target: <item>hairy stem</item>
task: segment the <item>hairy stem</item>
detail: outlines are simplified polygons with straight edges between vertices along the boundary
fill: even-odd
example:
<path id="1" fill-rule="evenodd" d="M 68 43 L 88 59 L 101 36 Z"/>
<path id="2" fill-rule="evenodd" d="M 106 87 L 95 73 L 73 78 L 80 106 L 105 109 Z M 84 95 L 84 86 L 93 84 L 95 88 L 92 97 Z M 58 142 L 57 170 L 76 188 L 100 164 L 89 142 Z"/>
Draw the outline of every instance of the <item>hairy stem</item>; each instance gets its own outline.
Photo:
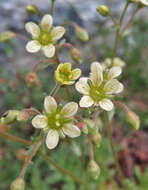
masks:
<path id="1" fill-rule="evenodd" d="M 32 142 L 25 140 L 20 138 L 7 133 L 2 131 L 1 129 L 0 132 L 0 136 L 2 136 L 8 139 L 18 143 L 23 144 L 27 146 L 33 145 L 32 144 Z"/>
<path id="2" fill-rule="evenodd" d="M 44 154 L 40 151 L 38 153 L 41 158 L 45 160 L 50 164 L 54 166 L 57 170 L 63 174 L 68 176 L 72 178 L 75 182 L 80 184 L 83 185 L 83 186 L 85 190 L 89 190 L 89 189 L 85 183 L 85 182 L 82 181 L 81 178 L 79 178 L 69 171 L 61 167 L 54 161 L 49 157 Z"/>
<path id="3" fill-rule="evenodd" d="M 25 160 L 24 165 L 20 174 L 20 178 L 24 178 L 24 175 L 27 168 L 30 163 L 30 161 L 31 161 L 33 157 L 36 153 L 41 143 L 41 140 L 39 140 L 31 152 L 29 156 L 27 156 Z"/>
<path id="4" fill-rule="evenodd" d="M 129 5 L 129 4 L 128 0 L 127 2 L 122 13 L 119 23 L 118 27 L 117 25 L 116 35 L 115 39 L 114 46 L 112 54 L 112 61 L 116 55 L 119 42 L 120 38 L 120 34 L 119 36 L 120 32 L 121 26 L 126 12 Z"/>
<path id="5" fill-rule="evenodd" d="M 53 17 L 54 13 L 55 0 L 51 0 L 51 4 L 50 13 Z"/>
<path id="6" fill-rule="evenodd" d="M 107 131 L 110 143 L 111 148 L 115 163 L 116 168 L 119 175 L 120 181 L 122 184 L 123 180 L 123 175 L 119 164 L 117 155 L 114 148 L 113 139 L 111 129 L 110 121 L 109 120 L 109 116 L 107 111 L 103 112 L 105 113 L 105 118 Z"/>

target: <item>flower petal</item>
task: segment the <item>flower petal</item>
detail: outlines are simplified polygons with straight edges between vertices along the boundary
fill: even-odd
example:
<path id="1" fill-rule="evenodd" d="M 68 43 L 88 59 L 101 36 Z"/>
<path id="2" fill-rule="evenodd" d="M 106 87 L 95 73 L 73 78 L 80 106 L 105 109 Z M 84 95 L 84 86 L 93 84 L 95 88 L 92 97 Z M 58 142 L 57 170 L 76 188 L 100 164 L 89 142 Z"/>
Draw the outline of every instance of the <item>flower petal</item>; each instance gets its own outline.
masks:
<path id="1" fill-rule="evenodd" d="M 112 79 L 118 77 L 121 73 L 122 72 L 121 67 L 113 67 L 109 70 L 108 77 L 110 79 Z"/>
<path id="2" fill-rule="evenodd" d="M 37 24 L 36 24 L 32 22 L 28 22 L 27 24 L 26 22 L 25 28 L 27 32 L 31 34 L 33 38 L 37 38 L 40 34 L 40 29 Z"/>
<path id="3" fill-rule="evenodd" d="M 51 44 L 47 46 L 45 46 L 43 47 L 43 51 L 45 56 L 49 58 L 53 57 L 55 54 L 55 46 Z"/>
<path id="4" fill-rule="evenodd" d="M 83 96 L 81 99 L 79 105 L 80 103 L 80 107 L 91 107 L 94 103 L 94 101 L 88 96 Z"/>
<path id="5" fill-rule="evenodd" d="M 80 136 L 81 132 L 79 128 L 75 125 L 71 124 L 66 124 L 63 128 L 63 132 L 68 136 L 72 138 L 74 138 Z"/>
<path id="6" fill-rule="evenodd" d="M 112 79 L 106 83 L 104 87 L 104 91 L 108 94 L 113 94 L 121 92 L 123 89 L 123 85 L 121 85 L 121 83 L 116 79 Z"/>
<path id="7" fill-rule="evenodd" d="M 55 41 L 61 39 L 59 38 L 63 38 L 61 37 L 63 36 L 65 32 L 65 28 L 60 26 L 57 26 L 56 28 L 55 26 L 51 32 L 52 39 L 55 40 Z"/>
<path id="8" fill-rule="evenodd" d="M 42 29 L 48 31 L 51 27 L 53 23 L 53 19 L 51 15 L 47 14 L 45 15 L 44 15 L 41 21 L 41 25 Z"/>
<path id="9" fill-rule="evenodd" d="M 103 78 L 103 74 L 102 67 L 99 62 L 93 62 L 91 65 L 91 72 L 90 77 L 93 83 L 93 85 L 97 86 L 101 86 L 100 85 L 102 82 Z"/>
<path id="10" fill-rule="evenodd" d="M 70 102 L 66 104 L 61 111 L 61 115 L 62 113 L 64 117 L 71 117 L 76 114 L 76 113 L 78 110 L 78 104 L 74 102 Z"/>
<path id="11" fill-rule="evenodd" d="M 46 112 L 49 113 L 55 112 L 57 108 L 57 104 L 55 100 L 52 96 L 48 96 L 46 97 L 45 98 L 44 103 L 44 107 Z"/>
<path id="12" fill-rule="evenodd" d="M 107 99 L 104 99 L 100 101 L 99 104 L 101 108 L 107 111 L 111 111 L 113 108 L 113 104 L 111 100 Z"/>
<path id="13" fill-rule="evenodd" d="M 81 73 L 81 70 L 77 68 L 77 69 L 72 70 L 72 80 L 76 80 L 80 77 Z"/>
<path id="14" fill-rule="evenodd" d="M 32 120 L 32 125 L 36 128 L 44 128 L 48 125 L 46 116 L 42 115 L 39 115 L 35 116 Z"/>
<path id="15" fill-rule="evenodd" d="M 39 42 L 35 40 L 31 40 L 33 41 L 29 41 L 26 46 L 26 50 L 31 53 L 33 53 L 38 52 L 41 48 L 41 46 Z"/>
<path id="16" fill-rule="evenodd" d="M 77 83 L 76 83 L 75 87 L 77 91 L 85 95 L 88 95 L 89 93 L 89 88 L 90 90 L 88 83 L 87 85 L 88 78 L 86 77 L 82 77 L 82 79 L 81 77 Z"/>
<path id="17" fill-rule="evenodd" d="M 49 131 L 46 138 L 46 144 L 49 149 L 52 149 L 56 147 L 59 141 L 59 135 L 57 131 L 55 130 L 51 130 L 53 129 L 49 130 Z"/>

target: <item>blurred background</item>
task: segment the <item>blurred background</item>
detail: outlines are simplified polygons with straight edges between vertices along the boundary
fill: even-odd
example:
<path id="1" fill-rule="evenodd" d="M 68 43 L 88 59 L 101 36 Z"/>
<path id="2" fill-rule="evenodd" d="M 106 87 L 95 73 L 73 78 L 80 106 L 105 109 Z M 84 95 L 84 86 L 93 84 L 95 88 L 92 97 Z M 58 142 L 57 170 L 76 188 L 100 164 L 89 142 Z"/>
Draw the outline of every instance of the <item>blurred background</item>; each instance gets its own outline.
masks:
<path id="1" fill-rule="evenodd" d="M 148 8 L 144 8 L 137 14 L 132 26 L 124 34 L 119 46 L 117 54 L 121 58 L 127 63 L 123 70 L 123 74 L 120 80 L 124 83 L 125 89 L 120 99 L 140 117 L 141 123 L 140 130 L 136 131 L 127 123 L 124 112 L 120 110 L 114 114 L 113 123 L 113 129 L 114 139 L 119 153 L 120 163 L 128 186 L 130 190 L 148 190 L 148 92 L 148 13 L 147 15 Z M 95 60 L 102 62 L 107 58 L 111 56 L 114 40 L 115 30 L 110 19 L 101 16 L 96 12 L 96 7 L 101 4 L 107 4 L 111 9 L 112 15 L 118 19 L 124 6 L 126 1 L 122 0 L 56 0 L 54 16 L 54 24 L 59 25 L 66 20 L 75 22 L 79 25 L 87 30 L 90 36 L 90 41 L 83 43 L 77 40 L 72 27 L 67 27 L 67 34 L 64 36 L 67 41 L 71 43 L 82 52 L 83 62 L 80 66 L 72 61 L 70 55 L 70 51 L 65 47 L 59 54 L 61 62 L 68 61 L 73 62 L 73 67 L 80 67 L 83 71 L 83 75 L 89 72 L 90 63 Z M 12 109 L 23 109 L 31 106 L 41 110 L 44 98 L 51 90 L 54 85 L 53 72 L 53 65 L 48 64 L 41 68 L 38 74 L 40 81 L 40 86 L 33 88 L 27 86 L 25 80 L 26 76 L 35 63 L 45 58 L 40 54 L 28 54 L 25 49 L 26 42 L 20 39 L 15 39 L 9 43 L 0 43 L 0 115 L 6 111 Z M 101 173 L 98 180 L 92 181 L 85 170 L 89 160 L 88 148 L 84 136 L 74 141 L 65 140 L 65 143 L 60 143 L 57 149 L 51 152 L 47 150 L 48 154 L 63 167 L 73 172 L 75 175 L 80 176 L 89 183 L 91 190 L 118 190 L 116 183 L 118 180 L 118 176 L 115 172 L 112 155 L 110 151 L 108 139 L 104 137 L 99 148 L 95 149 L 95 157 L 101 168 Z M 38 22 L 42 17 L 38 15 L 29 15 L 24 8 L 29 4 L 34 4 L 40 8 L 44 13 L 49 13 L 50 7 L 50 0 L 0 0 L 0 33 L 7 30 L 22 34 L 29 37 L 24 28 L 25 23 L 29 21 Z M 49 189 L 58 190 L 68 190 L 83 189 L 73 182 L 72 179 L 57 172 L 56 169 L 49 165 L 39 158 L 35 157 L 34 163 L 30 164 L 25 180 L 27 183 L 27 190 L 45 190 Z M 8 190 L 11 182 L 18 176 L 24 161 L 25 154 L 27 150 L 23 146 L 0 137 L 0 190 Z M 33 134 L 34 130 L 30 122 L 16 123 L 12 126 L 0 126 L 3 130 L 27 139 Z M 135 9 L 135 5 L 131 5 L 128 10 L 124 23 L 126 23 L 132 13 Z M 73 87 L 70 88 L 74 100 L 78 102 L 80 96 L 76 94 Z M 61 89 L 61 94 L 65 99 L 64 89 Z M 100 121 L 100 127 L 104 134 L 106 134 Z"/>

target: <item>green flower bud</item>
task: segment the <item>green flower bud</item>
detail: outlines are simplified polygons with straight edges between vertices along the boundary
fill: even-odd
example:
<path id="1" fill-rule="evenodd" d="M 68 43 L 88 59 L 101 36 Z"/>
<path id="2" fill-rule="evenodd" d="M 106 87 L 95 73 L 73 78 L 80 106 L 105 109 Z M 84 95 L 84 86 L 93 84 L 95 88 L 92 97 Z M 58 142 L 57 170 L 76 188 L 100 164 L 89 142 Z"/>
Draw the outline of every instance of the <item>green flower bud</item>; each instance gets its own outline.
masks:
<path id="1" fill-rule="evenodd" d="M 83 42 L 87 42 L 89 40 L 89 36 L 88 32 L 84 29 L 80 27 L 77 25 L 73 26 L 75 27 L 75 31 L 77 38 Z"/>
<path id="2" fill-rule="evenodd" d="M 96 180 L 96 178 L 97 180 L 100 174 L 100 168 L 97 163 L 93 160 L 91 160 L 88 165 L 88 171 L 92 179 Z"/>
<path id="3" fill-rule="evenodd" d="M 137 130 L 140 128 L 140 120 L 138 116 L 133 112 L 132 111 L 128 111 L 127 114 L 127 120 L 129 124 Z"/>
<path id="4" fill-rule="evenodd" d="M 21 178 L 20 178 L 16 179 L 16 180 L 12 182 L 10 190 L 25 190 L 25 183 L 23 179 Z"/>
<path id="5" fill-rule="evenodd" d="M 7 124 L 5 125 L 13 123 L 17 118 L 17 117 L 20 113 L 20 111 L 14 110 L 10 110 L 6 112 L 5 112 L 1 118 L 0 121 L 2 124 Z"/>
<path id="6" fill-rule="evenodd" d="M 26 7 L 26 11 L 30 14 L 38 14 L 39 12 L 39 8 L 38 10 L 37 6 L 33 5 L 27 5 Z"/>
<path id="7" fill-rule="evenodd" d="M 82 61 L 82 57 L 80 51 L 76 48 L 72 48 L 71 51 L 71 57 L 76 63 L 81 64 L 83 60 Z"/>
<path id="8" fill-rule="evenodd" d="M 92 134 L 93 135 L 97 133 L 98 129 L 94 121 L 90 119 L 85 119 L 84 122 L 88 131 L 88 134 Z"/>
<path id="9" fill-rule="evenodd" d="M 100 146 L 100 145 L 102 138 L 99 132 L 97 132 L 97 133 L 91 136 L 92 143 L 93 141 L 97 148 L 101 147 Z"/>
<path id="10" fill-rule="evenodd" d="M 110 8 L 108 6 L 104 5 L 101 5 L 97 7 L 97 11 L 103 16 L 105 17 L 110 15 Z"/>
<path id="11" fill-rule="evenodd" d="M 0 41 L 3 42 L 8 42 L 15 38 L 16 35 L 14 35 L 16 34 L 10 31 L 4 31 L 6 32 L 2 32 L 0 35 Z"/>

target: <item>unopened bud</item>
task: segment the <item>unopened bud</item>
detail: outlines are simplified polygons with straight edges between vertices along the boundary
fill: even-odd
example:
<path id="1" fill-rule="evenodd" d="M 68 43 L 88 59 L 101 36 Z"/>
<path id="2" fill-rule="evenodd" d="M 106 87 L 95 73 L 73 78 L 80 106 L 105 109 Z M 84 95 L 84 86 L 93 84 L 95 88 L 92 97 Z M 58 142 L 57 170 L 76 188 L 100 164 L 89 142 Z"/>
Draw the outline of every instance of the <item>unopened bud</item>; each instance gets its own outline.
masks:
<path id="1" fill-rule="evenodd" d="M 77 38 L 83 42 L 87 42 L 89 39 L 89 35 L 87 31 L 81 27 L 80 27 L 77 25 L 75 25 L 75 30 Z"/>
<path id="2" fill-rule="evenodd" d="M 8 31 L 4 31 L 6 32 L 2 32 L 0 35 L 0 41 L 3 42 L 8 42 L 15 38 L 15 36 L 16 36 L 14 32 Z"/>
<path id="3" fill-rule="evenodd" d="M 17 154 L 18 155 L 16 155 L 18 160 L 20 161 L 24 161 L 26 157 L 26 150 L 24 149 L 20 149 Z"/>
<path id="4" fill-rule="evenodd" d="M 101 5 L 97 7 L 97 11 L 103 16 L 105 17 L 110 15 L 110 8 L 108 6 L 104 5 Z"/>
<path id="5" fill-rule="evenodd" d="M 100 174 L 100 168 L 97 163 L 93 160 L 90 160 L 89 164 L 88 165 L 88 171 L 92 179 L 96 180 L 96 178 L 97 180 Z"/>
<path id="6" fill-rule="evenodd" d="M 33 87 L 41 85 L 40 84 L 39 78 L 38 77 L 35 72 L 30 72 L 26 77 L 26 83 L 28 87 Z"/>
<path id="7" fill-rule="evenodd" d="M 92 143 L 93 141 L 97 148 L 101 147 L 100 146 L 100 145 L 102 138 L 99 132 L 97 132 L 97 133 L 91 136 Z"/>
<path id="8" fill-rule="evenodd" d="M 88 134 L 92 134 L 92 135 L 96 134 L 96 133 L 98 129 L 94 121 L 90 119 L 85 119 L 84 122 L 87 128 L 88 132 Z"/>
<path id="9" fill-rule="evenodd" d="M 138 116 L 133 112 L 132 111 L 128 111 L 127 114 L 127 120 L 129 124 L 137 130 L 140 128 L 140 120 Z"/>
<path id="10" fill-rule="evenodd" d="M 20 178 L 16 179 L 16 180 L 12 182 L 11 187 L 10 189 L 13 190 L 25 190 L 25 183 L 23 179 L 21 178 Z"/>
<path id="11" fill-rule="evenodd" d="M 81 64 L 83 60 L 82 61 L 82 57 L 80 51 L 76 48 L 72 48 L 71 51 L 71 57 L 76 63 Z"/>
<path id="12" fill-rule="evenodd" d="M 0 120 L 0 122 L 3 124 L 7 124 L 5 125 L 13 123 L 17 118 L 17 117 L 20 113 L 20 111 L 16 110 L 10 110 L 6 112 L 5 112 L 2 116 Z"/>
<path id="13" fill-rule="evenodd" d="M 16 119 L 18 120 L 16 121 L 25 121 L 29 119 L 30 118 L 30 114 L 28 112 L 24 111 L 20 111 L 19 114 L 18 114 Z"/>
<path id="14" fill-rule="evenodd" d="M 27 5 L 26 7 L 26 11 L 30 14 L 38 14 L 39 12 L 39 10 L 37 6 L 33 5 Z"/>

